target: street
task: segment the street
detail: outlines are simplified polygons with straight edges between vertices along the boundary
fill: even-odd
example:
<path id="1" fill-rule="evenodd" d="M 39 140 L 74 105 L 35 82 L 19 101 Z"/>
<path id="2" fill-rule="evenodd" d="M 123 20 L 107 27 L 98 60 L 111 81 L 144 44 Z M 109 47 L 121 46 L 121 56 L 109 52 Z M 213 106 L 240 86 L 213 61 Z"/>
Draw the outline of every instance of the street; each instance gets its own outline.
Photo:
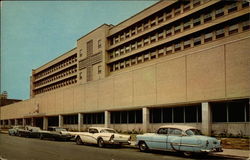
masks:
<path id="1" fill-rule="evenodd" d="M 29 138 L 18 137 L 14 136 L 10 136 L 6 134 L 0 134 L 0 160 L 158 160 L 162 159 L 177 160 L 183 160 L 187 158 L 178 153 L 162 152 L 152 151 L 148 153 L 141 153 L 138 149 L 126 147 L 120 148 L 113 147 L 103 148 L 99 148 L 93 145 L 76 145 L 75 142 L 61 142 L 48 140 L 44 140 Z M 196 156 L 188 159 L 238 159 L 236 158 L 228 157 L 224 157 L 214 156 L 211 155 L 206 157 Z"/>

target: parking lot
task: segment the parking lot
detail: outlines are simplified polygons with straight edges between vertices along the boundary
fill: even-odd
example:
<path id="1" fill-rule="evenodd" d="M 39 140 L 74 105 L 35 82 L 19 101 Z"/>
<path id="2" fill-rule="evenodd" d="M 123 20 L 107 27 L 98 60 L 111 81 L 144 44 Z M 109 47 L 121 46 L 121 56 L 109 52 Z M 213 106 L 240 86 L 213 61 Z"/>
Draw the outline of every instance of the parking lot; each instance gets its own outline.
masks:
<path id="1" fill-rule="evenodd" d="M 43 140 L 32 138 L 26 138 L 22 137 L 10 136 L 6 134 L 0 134 L 0 159 L 13 160 L 59 160 L 57 159 L 64 160 L 110 160 L 157 160 L 161 159 L 178 160 L 183 160 L 187 158 L 178 153 L 163 152 L 159 152 L 154 151 L 147 153 L 143 153 L 138 150 L 139 149 L 127 147 L 120 148 L 114 147 L 103 148 L 99 148 L 93 145 L 76 145 L 75 142 L 66 142 L 47 140 Z M 214 156 L 210 156 L 203 157 L 197 156 L 192 157 L 188 159 L 241 159 L 236 157 Z"/>

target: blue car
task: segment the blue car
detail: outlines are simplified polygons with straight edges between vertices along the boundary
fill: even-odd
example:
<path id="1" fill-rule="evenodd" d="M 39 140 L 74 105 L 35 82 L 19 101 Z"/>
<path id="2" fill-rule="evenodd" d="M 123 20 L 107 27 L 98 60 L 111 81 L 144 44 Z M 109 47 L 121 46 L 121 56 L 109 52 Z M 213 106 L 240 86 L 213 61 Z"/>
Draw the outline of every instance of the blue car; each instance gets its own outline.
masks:
<path id="1" fill-rule="evenodd" d="M 201 135 L 200 131 L 194 127 L 179 125 L 165 125 L 167 126 L 163 126 L 158 129 L 157 133 L 148 133 L 141 135 L 137 135 L 137 140 L 136 145 L 138 145 L 140 150 L 140 151 L 155 150 L 163 150 L 168 151 L 183 152 L 185 156 L 190 156 L 191 154 L 198 153 L 223 152 L 220 141 L 215 138 Z"/>

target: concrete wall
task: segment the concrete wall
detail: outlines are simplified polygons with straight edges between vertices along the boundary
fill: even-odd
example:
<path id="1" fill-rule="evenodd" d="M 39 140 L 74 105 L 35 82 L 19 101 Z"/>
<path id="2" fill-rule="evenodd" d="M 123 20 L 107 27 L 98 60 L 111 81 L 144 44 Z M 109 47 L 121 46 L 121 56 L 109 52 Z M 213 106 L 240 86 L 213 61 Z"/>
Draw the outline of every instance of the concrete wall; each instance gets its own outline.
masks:
<path id="1" fill-rule="evenodd" d="M 183 103 L 208 101 L 224 99 L 230 99 L 246 97 L 250 97 L 250 54 L 248 54 L 250 49 L 250 38 L 246 38 L 200 51 L 197 51 L 191 54 L 181 54 L 163 61 L 140 68 L 132 69 L 125 72 L 112 75 L 104 79 L 71 87 L 67 87 L 39 95 L 32 99 L 6 106 L 1 108 L 1 119 L 23 118 L 24 115 L 31 115 L 39 104 L 39 112 L 48 115 L 68 114 L 82 112 L 92 112 L 108 110 L 119 110 L 137 108 L 142 106 L 169 105 Z"/>
<path id="2" fill-rule="evenodd" d="M 223 133 L 224 134 L 229 134 L 227 135 L 231 134 L 235 136 L 239 135 L 243 135 L 246 136 L 244 135 L 250 136 L 250 126 L 249 122 L 244 123 L 242 122 L 232 122 L 228 123 L 212 123 L 212 132 L 214 135 L 218 135 Z"/>

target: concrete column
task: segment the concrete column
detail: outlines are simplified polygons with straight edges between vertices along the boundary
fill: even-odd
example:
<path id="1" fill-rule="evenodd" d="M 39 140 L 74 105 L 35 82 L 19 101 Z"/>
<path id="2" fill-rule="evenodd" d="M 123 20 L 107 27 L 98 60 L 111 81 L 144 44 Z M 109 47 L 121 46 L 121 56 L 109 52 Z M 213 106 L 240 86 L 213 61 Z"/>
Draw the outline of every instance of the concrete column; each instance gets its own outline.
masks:
<path id="1" fill-rule="evenodd" d="M 78 131 L 80 132 L 81 131 L 81 127 L 83 123 L 83 114 L 82 113 L 78 113 Z"/>
<path id="2" fill-rule="evenodd" d="M 149 121 L 149 109 L 145 107 L 145 108 L 142 109 L 143 124 L 143 131 L 144 133 L 148 131 Z"/>
<path id="3" fill-rule="evenodd" d="M 23 126 L 26 126 L 26 119 L 24 118 L 22 119 L 23 123 L 22 122 Z"/>
<path id="4" fill-rule="evenodd" d="M 18 120 L 16 118 L 14 121 L 14 125 L 18 125 Z"/>
<path id="5" fill-rule="evenodd" d="M 43 117 L 43 130 L 48 130 L 48 117 Z"/>
<path id="6" fill-rule="evenodd" d="M 31 124 L 29 125 L 34 126 L 34 118 L 32 116 L 31 120 Z"/>
<path id="7" fill-rule="evenodd" d="M 109 111 L 105 111 L 105 122 L 104 120 L 105 124 L 105 127 L 109 127 L 110 123 L 110 112 Z"/>
<path id="8" fill-rule="evenodd" d="M 201 130 L 203 134 L 210 136 L 211 134 L 211 109 L 210 104 L 207 102 L 203 102 L 202 105 L 202 123 Z"/>
<path id="9" fill-rule="evenodd" d="M 59 115 L 59 127 L 62 127 L 63 125 L 63 116 L 61 115 Z"/>

